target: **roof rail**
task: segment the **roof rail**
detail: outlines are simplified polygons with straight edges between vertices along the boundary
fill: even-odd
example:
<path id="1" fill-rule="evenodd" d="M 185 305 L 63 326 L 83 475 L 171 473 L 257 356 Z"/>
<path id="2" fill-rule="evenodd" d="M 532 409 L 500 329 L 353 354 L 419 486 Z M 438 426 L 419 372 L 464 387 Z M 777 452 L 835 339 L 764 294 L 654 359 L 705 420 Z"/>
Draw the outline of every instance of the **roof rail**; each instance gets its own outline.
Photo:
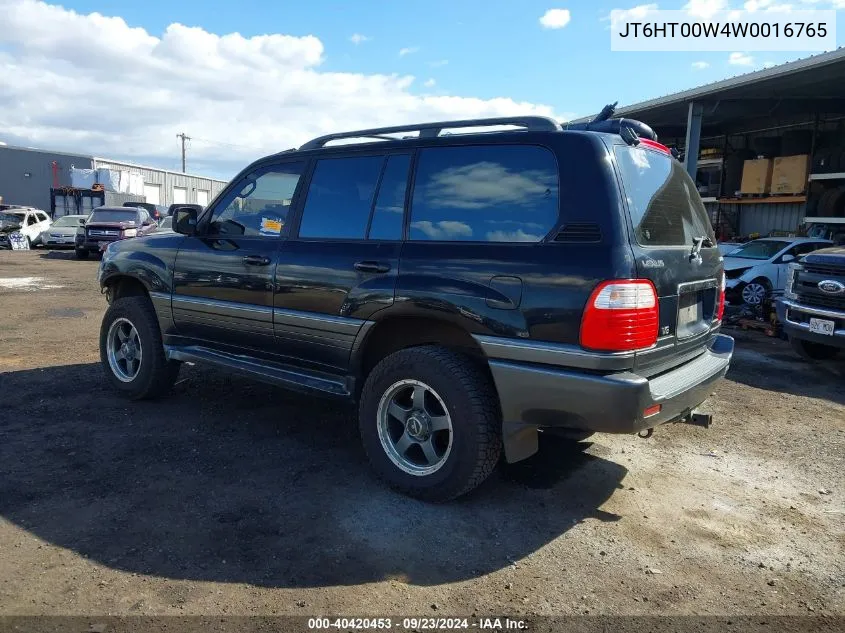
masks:
<path id="1" fill-rule="evenodd" d="M 419 132 L 419 138 L 430 138 L 437 137 L 443 129 L 469 127 L 482 127 L 508 125 L 523 127 L 527 131 L 561 131 L 561 125 L 552 118 L 540 116 L 516 116 L 514 117 L 504 117 L 462 120 L 403 125 L 330 134 L 313 139 L 302 145 L 299 149 L 304 150 L 323 148 L 330 141 L 348 138 L 373 138 L 383 140 L 400 140 L 384 135 L 401 132 Z"/>

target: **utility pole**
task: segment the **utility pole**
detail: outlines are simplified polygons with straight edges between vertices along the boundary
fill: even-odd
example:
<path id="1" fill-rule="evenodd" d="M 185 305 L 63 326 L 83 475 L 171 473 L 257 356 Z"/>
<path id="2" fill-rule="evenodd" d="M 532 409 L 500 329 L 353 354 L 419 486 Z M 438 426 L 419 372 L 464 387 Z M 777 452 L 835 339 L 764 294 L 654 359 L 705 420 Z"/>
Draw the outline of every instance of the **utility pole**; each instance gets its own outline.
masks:
<path id="1" fill-rule="evenodd" d="M 182 169 L 182 173 L 186 173 L 186 142 L 192 139 L 183 132 L 176 135 L 176 137 L 181 139 L 181 153 Z"/>

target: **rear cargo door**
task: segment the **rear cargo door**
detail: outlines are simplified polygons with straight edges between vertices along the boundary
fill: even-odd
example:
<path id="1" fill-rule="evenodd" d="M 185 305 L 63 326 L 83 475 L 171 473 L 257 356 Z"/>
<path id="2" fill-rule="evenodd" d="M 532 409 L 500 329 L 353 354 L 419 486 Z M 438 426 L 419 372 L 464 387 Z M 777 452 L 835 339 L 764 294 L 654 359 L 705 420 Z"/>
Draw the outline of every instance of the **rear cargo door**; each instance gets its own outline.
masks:
<path id="1" fill-rule="evenodd" d="M 664 371 L 701 353 L 712 336 L 718 308 L 722 269 L 722 261 L 708 216 L 694 183 L 680 162 L 662 150 L 641 146 L 615 145 L 613 149 L 622 184 L 623 197 L 630 220 L 630 242 L 636 262 L 638 277 L 652 280 L 659 298 L 659 320 L 658 341 L 655 348 L 637 354 L 636 367 L 642 374 L 651 375 Z"/>

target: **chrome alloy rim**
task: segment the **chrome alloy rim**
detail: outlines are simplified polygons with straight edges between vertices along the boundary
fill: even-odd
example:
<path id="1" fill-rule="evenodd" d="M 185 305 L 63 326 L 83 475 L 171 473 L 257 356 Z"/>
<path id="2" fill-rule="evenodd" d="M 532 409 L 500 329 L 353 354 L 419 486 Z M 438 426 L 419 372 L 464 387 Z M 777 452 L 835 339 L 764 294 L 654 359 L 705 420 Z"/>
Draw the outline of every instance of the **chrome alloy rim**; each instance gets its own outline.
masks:
<path id="1" fill-rule="evenodd" d="M 756 283 L 749 283 L 742 289 L 742 297 L 744 302 L 750 305 L 760 305 L 766 296 L 766 289 L 762 284 Z"/>
<path id="2" fill-rule="evenodd" d="M 450 416 L 443 400 L 433 388 L 419 380 L 405 379 L 392 384 L 381 397 L 377 411 L 378 434 L 383 449 L 392 463 L 404 472 L 416 476 L 425 476 L 434 473 L 446 463 L 452 448 L 454 434 Z"/>
<path id="3" fill-rule="evenodd" d="M 111 325 L 106 336 L 107 354 L 109 365 L 114 375 L 123 382 L 132 382 L 137 376 L 141 367 L 142 357 L 141 345 L 138 331 L 127 318 L 117 318 Z"/>

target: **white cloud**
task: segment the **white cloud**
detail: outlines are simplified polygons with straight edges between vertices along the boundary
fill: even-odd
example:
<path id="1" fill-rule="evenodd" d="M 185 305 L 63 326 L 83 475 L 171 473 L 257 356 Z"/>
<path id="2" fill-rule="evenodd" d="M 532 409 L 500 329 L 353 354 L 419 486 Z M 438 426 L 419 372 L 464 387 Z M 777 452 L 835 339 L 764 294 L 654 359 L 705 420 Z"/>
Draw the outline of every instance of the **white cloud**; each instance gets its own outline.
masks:
<path id="1" fill-rule="evenodd" d="M 359 33 L 354 33 L 349 39 L 353 44 L 358 45 L 365 42 L 369 41 L 373 38 Z"/>
<path id="2" fill-rule="evenodd" d="M 640 19 L 646 16 L 650 12 L 658 9 L 658 4 L 654 3 L 648 4 L 638 5 L 629 9 L 619 10 L 614 10 L 621 17 L 627 19 Z"/>
<path id="3" fill-rule="evenodd" d="M 398 54 L 401 57 L 419 52 L 420 48 L 418 47 L 406 47 L 401 49 L 400 49 Z"/>
<path id="4" fill-rule="evenodd" d="M 504 242 L 537 242 L 541 240 L 543 236 L 542 234 L 533 234 L 525 232 L 521 228 L 514 231 L 504 231 L 500 230 L 488 232 L 486 235 L 487 241 Z"/>
<path id="5" fill-rule="evenodd" d="M 692 63 L 692 66 L 694 69 L 701 70 L 708 68 L 710 65 L 708 62 L 704 61 L 697 61 Z"/>
<path id="6" fill-rule="evenodd" d="M 540 24 L 547 29 L 558 29 L 563 28 L 569 24 L 571 20 L 571 14 L 569 10 L 565 9 L 548 9 L 539 20 Z"/>
<path id="7" fill-rule="evenodd" d="M 445 66 L 449 64 L 449 60 L 447 59 L 440 59 L 442 60 L 438 60 L 430 62 L 429 61 L 429 66 L 433 68 L 436 68 Z"/>
<path id="8" fill-rule="evenodd" d="M 641 21 L 649 13 L 658 9 L 658 4 L 654 3 L 638 5 L 628 9 L 614 9 L 608 14 L 600 18 L 600 21 L 607 21 L 610 23 L 605 27 L 608 30 L 623 22 L 630 21 Z"/>
<path id="9" fill-rule="evenodd" d="M 728 61 L 730 65 L 734 65 L 745 66 L 749 66 L 753 65 L 754 61 L 753 57 L 744 53 L 734 52 L 730 54 Z"/>
<path id="10" fill-rule="evenodd" d="M 318 37 L 271 34 L 247 38 L 235 33 L 221 35 L 175 23 L 156 35 L 127 24 L 123 19 L 94 13 L 86 15 L 33 0 L 0 0 L 0 138 L 10 144 L 89 153 L 171 168 L 178 167 L 179 149 L 175 134 L 182 130 L 194 138 L 188 152 L 188 171 L 229 177 L 257 157 L 299 145 L 315 136 L 332 132 L 422 121 L 530 114 L 557 116 L 552 107 L 505 98 L 483 99 L 468 96 L 417 94 L 414 76 L 334 72 L 320 68 L 326 51 Z"/>
<path id="11" fill-rule="evenodd" d="M 728 7 L 728 0 L 690 0 L 683 8 L 688 11 L 691 15 L 707 18 L 720 11 L 725 11 Z"/>
<path id="12" fill-rule="evenodd" d="M 471 237 L 473 232 L 471 227 L 466 223 L 458 221 L 440 221 L 433 223 L 429 221 L 417 221 L 410 224 L 411 228 L 419 230 L 431 239 L 441 239 L 461 236 L 466 237 Z"/>
<path id="13" fill-rule="evenodd" d="M 424 87 L 429 88 L 434 87 L 436 84 L 436 80 L 432 78 L 429 78 L 428 80 L 423 83 Z"/>

